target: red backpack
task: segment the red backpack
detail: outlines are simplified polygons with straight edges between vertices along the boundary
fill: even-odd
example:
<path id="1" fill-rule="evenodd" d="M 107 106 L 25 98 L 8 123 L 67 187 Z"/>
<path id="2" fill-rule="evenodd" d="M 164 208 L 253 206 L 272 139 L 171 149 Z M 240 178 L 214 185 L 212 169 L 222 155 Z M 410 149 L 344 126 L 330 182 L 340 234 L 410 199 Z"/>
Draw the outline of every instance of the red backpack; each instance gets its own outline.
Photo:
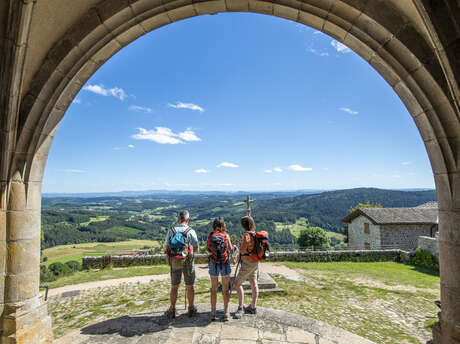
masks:
<path id="1" fill-rule="evenodd" d="M 268 232 L 264 231 L 257 232 L 248 232 L 252 238 L 254 243 L 252 251 L 246 254 L 242 254 L 245 256 L 249 256 L 251 260 L 258 261 L 263 261 L 269 257 L 269 252 L 270 248 L 268 240 Z"/>
<path id="2" fill-rule="evenodd" d="M 229 257 L 229 250 L 227 236 L 226 232 L 221 231 L 217 231 L 209 234 L 207 242 L 207 249 L 211 254 L 211 258 L 217 263 L 221 264 L 227 262 Z"/>

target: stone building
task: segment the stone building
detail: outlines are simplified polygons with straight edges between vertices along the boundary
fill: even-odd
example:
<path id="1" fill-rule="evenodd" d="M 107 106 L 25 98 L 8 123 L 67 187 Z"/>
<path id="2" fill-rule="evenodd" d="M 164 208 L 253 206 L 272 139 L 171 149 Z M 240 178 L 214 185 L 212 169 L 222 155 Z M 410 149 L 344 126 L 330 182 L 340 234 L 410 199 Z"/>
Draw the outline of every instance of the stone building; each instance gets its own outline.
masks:
<path id="1" fill-rule="evenodd" d="M 438 208 L 433 206 L 422 206 L 411 208 L 359 208 L 341 220 L 348 224 L 348 242 L 349 248 L 356 249 L 395 249 L 412 250 L 418 247 L 418 238 L 421 236 L 433 237 L 437 231 L 438 212 Z"/>

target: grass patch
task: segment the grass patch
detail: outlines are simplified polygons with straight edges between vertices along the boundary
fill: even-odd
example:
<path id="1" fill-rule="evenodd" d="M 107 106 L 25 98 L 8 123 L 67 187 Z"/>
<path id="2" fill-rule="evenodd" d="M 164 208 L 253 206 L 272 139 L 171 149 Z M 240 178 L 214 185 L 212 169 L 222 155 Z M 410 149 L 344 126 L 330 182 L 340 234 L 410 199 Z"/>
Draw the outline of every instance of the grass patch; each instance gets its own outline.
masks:
<path id="1" fill-rule="evenodd" d="M 91 243 L 74 244 L 57 246 L 43 250 L 43 256 L 48 257 L 48 261 L 44 264 L 48 265 L 54 262 L 59 262 L 64 263 L 71 260 L 80 260 L 84 256 L 95 256 L 113 254 L 121 251 L 125 251 L 135 249 L 140 249 L 146 246 L 151 247 L 159 247 L 159 242 L 151 240 L 127 240 L 127 241 L 104 243 L 97 242 Z"/>
<path id="2" fill-rule="evenodd" d="M 70 276 L 62 277 L 55 281 L 47 283 L 50 289 L 76 284 L 98 281 L 103 280 L 122 278 L 151 275 L 156 275 L 169 273 L 169 266 L 165 265 L 160 265 L 152 267 L 135 267 L 120 269 L 104 269 L 96 271 L 79 271 Z"/>
<path id="3" fill-rule="evenodd" d="M 394 262 L 338 262 L 316 263 L 284 262 L 282 264 L 294 269 L 301 269 L 312 272 L 330 273 L 345 278 L 359 278 L 363 276 L 367 279 L 380 281 L 388 285 L 402 285 L 413 286 L 417 288 L 439 289 L 440 281 L 439 276 L 427 273 L 413 266 L 403 264 Z"/>
<path id="4" fill-rule="evenodd" d="M 110 217 L 108 216 L 99 216 L 95 217 L 90 217 L 90 219 L 89 221 L 80 223 L 79 225 L 82 226 L 86 227 L 87 226 L 92 222 L 99 222 L 107 220 Z"/>

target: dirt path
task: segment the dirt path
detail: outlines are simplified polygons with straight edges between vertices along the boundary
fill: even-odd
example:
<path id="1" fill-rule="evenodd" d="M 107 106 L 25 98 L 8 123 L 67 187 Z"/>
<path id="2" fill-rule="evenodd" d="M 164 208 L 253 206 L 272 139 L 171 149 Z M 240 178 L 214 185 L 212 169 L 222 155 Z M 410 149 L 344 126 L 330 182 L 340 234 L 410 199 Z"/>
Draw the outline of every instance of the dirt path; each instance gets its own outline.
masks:
<path id="1" fill-rule="evenodd" d="M 160 275 L 151 275 L 114 279 L 104 280 L 71 285 L 58 288 L 50 289 L 48 295 L 50 297 L 69 292 L 79 291 L 102 287 L 116 286 L 125 283 L 148 283 L 151 281 L 164 281 L 170 278 L 169 274 L 162 274 Z M 262 272 L 278 274 L 290 279 L 297 280 L 301 280 L 302 278 L 300 274 L 296 271 L 287 267 L 280 265 L 276 265 L 269 263 L 260 264 Z M 198 279 L 209 278 L 208 269 L 207 264 L 196 264 L 196 276 Z M 232 276 L 236 267 L 232 266 Z"/>

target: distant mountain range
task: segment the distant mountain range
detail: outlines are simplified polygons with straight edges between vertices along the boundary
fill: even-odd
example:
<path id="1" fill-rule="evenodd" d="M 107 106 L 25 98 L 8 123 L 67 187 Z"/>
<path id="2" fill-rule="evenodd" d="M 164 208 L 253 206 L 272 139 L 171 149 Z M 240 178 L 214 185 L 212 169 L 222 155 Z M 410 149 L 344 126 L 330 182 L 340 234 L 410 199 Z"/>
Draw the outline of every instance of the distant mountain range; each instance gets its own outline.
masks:
<path id="1" fill-rule="evenodd" d="M 158 190 L 121 191 L 115 192 L 98 192 L 76 193 L 43 193 L 42 197 L 63 197 L 67 198 L 74 197 L 82 198 L 103 197 L 134 197 L 152 195 L 208 195 L 235 195 L 239 194 L 243 195 L 252 194 L 275 194 L 280 196 L 278 197 L 285 197 L 294 195 L 311 194 L 316 194 L 331 191 L 336 191 L 338 190 L 314 189 L 304 189 L 284 191 L 233 191 L 235 192 L 227 191 L 188 191 L 172 190 L 160 189 Z M 402 189 L 387 189 L 385 190 L 400 191 L 424 191 L 435 190 L 428 188 L 404 188 Z"/>

